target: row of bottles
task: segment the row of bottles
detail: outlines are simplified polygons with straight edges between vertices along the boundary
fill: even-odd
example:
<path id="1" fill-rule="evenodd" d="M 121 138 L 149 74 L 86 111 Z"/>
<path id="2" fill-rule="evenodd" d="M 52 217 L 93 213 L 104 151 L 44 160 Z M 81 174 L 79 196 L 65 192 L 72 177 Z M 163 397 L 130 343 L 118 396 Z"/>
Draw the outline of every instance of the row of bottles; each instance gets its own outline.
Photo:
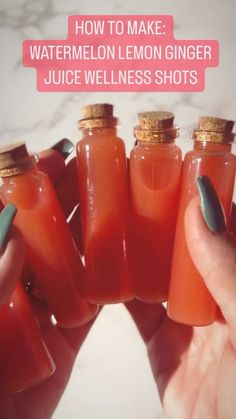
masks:
<path id="1" fill-rule="evenodd" d="M 59 326 L 68 328 L 80 326 L 96 315 L 99 304 L 127 301 L 135 297 L 149 303 L 168 301 L 168 314 L 173 320 L 192 325 L 207 325 L 216 319 L 216 306 L 192 262 L 186 246 L 184 232 L 184 212 L 191 198 L 197 194 L 195 180 L 200 175 L 208 175 L 219 194 L 228 222 L 230 213 L 235 173 L 235 159 L 231 152 L 232 133 L 233 123 L 218 118 L 200 117 L 199 128 L 193 131 L 194 149 L 185 156 L 183 171 L 181 149 L 174 144 L 180 130 L 174 124 L 174 115 L 168 112 L 148 112 L 139 114 L 139 122 L 134 131 L 137 143 L 131 152 L 128 169 L 124 143 L 116 134 L 117 119 L 113 115 L 113 106 L 106 104 L 84 106 L 79 126 L 83 133 L 83 138 L 77 145 L 78 178 L 85 267 L 78 252 L 48 176 L 37 168 L 37 156 L 30 156 L 24 144 L 20 143 L 0 150 L 0 176 L 3 181 L 0 191 L 0 198 L 4 204 L 14 203 L 18 210 L 14 221 L 23 234 L 27 248 L 27 256 L 34 275 L 34 283 L 39 295 L 43 295 L 56 319 Z M 22 390 L 48 377 L 54 371 L 54 365 L 41 336 L 39 327 L 34 317 L 24 290 L 20 284 L 15 290 L 10 302 L 0 308 L 0 343 L 0 358 L 5 360 L 0 369 L 2 379 L 0 385 L 10 392 Z M 16 345 L 13 335 L 19 338 L 19 350 L 15 356 L 15 369 L 10 368 L 9 357 Z"/>
<path id="2" fill-rule="evenodd" d="M 191 260 L 186 244 L 184 229 L 184 214 L 190 199 L 197 195 L 196 178 L 202 175 L 209 177 L 220 198 L 228 226 L 230 215 L 235 175 L 235 157 L 231 152 L 231 144 L 234 138 L 232 131 L 234 122 L 213 117 L 200 117 L 198 128 L 193 131 L 192 136 L 194 141 L 193 150 L 186 154 L 182 168 L 181 150 L 174 144 L 180 130 L 174 124 L 174 115 L 168 112 L 145 112 L 139 114 L 139 125 L 133 130 L 137 142 L 130 155 L 128 171 L 129 177 L 129 216 L 127 211 L 126 184 L 127 174 L 124 144 L 116 135 L 116 119 L 113 115 L 112 106 L 98 104 L 84 107 L 83 119 L 78 123 L 83 132 L 83 139 L 77 144 L 78 177 L 80 192 L 87 290 L 87 296 L 90 301 L 100 303 L 120 302 L 135 297 L 145 302 L 156 303 L 168 300 L 168 316 L 174 320 L 188 325 L 201 326 L 213 323 L 217 315 L 217 307 Z M 133 290 L 132 294 L 129 279 L 131 279 Z"/>

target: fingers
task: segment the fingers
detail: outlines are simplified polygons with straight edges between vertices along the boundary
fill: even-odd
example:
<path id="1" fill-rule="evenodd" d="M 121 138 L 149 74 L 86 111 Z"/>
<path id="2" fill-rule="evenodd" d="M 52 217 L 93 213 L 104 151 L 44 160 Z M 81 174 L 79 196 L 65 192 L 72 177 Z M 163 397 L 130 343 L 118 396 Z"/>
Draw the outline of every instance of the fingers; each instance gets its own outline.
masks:
<path id="1" fill-rule="evenodd" d="M 184 353 L 189 346 L 192 336 L 192 327 L 179 324 L 173 321 L 166 316 L 166 312 L 162 304 L 146 304 L 138 300 L 134 300 L 125 304 L 133 319 L 146 345 L 149 358 L 154 377 L 156 381 L 161 399 L 164 397 L 166 387 L 168 384 L 172 376 L 179 366 Z"/>
<path id="2" fill-rule="evenodd" d="M 19 280 L 22 272 L 25 258 L 25 252 L 24 243 L 21 235 L 17 229 L 13 226 L 10 233 L 9 238 L 4 250 L 0 256 L 0 305 L 9 299 L 12 293 L 15 286 L 17 280 Z"/>
<path id="3" fill-rule="evenodd" d="M 166 312 L 164 307 L 160 304 L 146 304 L 138 300 L 134 300 L 124 304 L 131 315 L 145 343 L 147 344 L 157 330 L 160 325 L 162 320 L 165 316 Z"/>
<path id="4" fill-rule="evenodd" d="M 32 387 L 25 391 L 14 395 L 13 399 L 16 407 L 16 411 L 22 413 L 22 418 L 32 418 L 32 412 L 37 412 L 37 418 L 52 417 L 55 407 L 58 403 L 64 391 L 72 370 L 77 354 L 92 326 L 95 319 L 77 328 L 67 330 L 53 325 L 50 320 L 50 313 L 44 303 L 34 300 L 34 308 L 39 319 L 40 325 L 46 345 L 55 363 L 56 367 L 55 373 L 38 386 Z"/>
<path id="5" fill-rule="evenodd" d="M 74 352 L 76 354 L 77 354 L 86 338 L 94 323 L 102 310 L 103 306 L 100 306 L 94 318 L 91 319 L 91 320 L 77 328 L 69 329 L 65 329 L 59 328 L 64 337 L 71 348 Z"/>
<path id="6" fill-rule="evenodd" d="M 236 242 L 234 236 L 229 233 L 225 233 L 215 234 L 209 231 L 203 219 L 199 204 L 199 198 L 195 197 L 190 203 L 186 211 L 185 218 L 185 230 L 187 245 L 191 256 L 195 265 L 202 277 L 207 287 L 220 308 L 225 319 L 228 323 L 233 343 L 236 347 Z"/>

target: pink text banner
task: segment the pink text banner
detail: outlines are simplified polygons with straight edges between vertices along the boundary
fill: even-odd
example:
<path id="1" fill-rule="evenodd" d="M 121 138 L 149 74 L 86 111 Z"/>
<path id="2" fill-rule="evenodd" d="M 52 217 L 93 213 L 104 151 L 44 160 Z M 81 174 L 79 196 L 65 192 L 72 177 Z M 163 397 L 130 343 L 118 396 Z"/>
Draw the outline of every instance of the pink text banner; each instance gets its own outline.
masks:
<path id="1" fill-rule="evenodd" d="M 205 70 L 209 67 L 216 67 L 219 63 L 219 45 L 217 40 L 175 40 L 173 30 L 173 17 L 169 15 L 80 15 L 68 17 L 68 38 L 64 40 L 24 40 L 23 45 L 23 66 L 36 68 L 37 77 L 37 89 L 42 92 L 184 92 L 199 92 L 205 90 Z"/>

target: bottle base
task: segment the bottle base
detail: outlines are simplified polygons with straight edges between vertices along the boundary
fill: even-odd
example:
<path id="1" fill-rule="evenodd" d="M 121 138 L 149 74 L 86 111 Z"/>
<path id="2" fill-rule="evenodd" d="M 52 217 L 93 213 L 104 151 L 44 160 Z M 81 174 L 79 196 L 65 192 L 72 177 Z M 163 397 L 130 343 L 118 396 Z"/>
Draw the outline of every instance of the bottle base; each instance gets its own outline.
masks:
<path id="1" fill-rule="evenodd" d="M 167 314 L 170 319 L 175 322 L 181 324 L 188 326 L 197 327 L 203 327 L 211 325 L 216 319 L 215 317 L 211 319 L 207 320 L 190 320 L 192 319 L 187 320 L 184 318 L 180 316 L 178 316 L 171 314 L 167 309 Z"/>
<path id="2" fill-rule="evenodd" d="M 114 296 L 116 297 L 97 296 L 95 297 L 91 296 L 87 296 L 88 301 L 93 304 L 97 304 L 101 305 L 110 304 L 122 303 L 130 301 L 134 299 L 136 297 L 132 294 L 131 294 L 124 297 L 120 297 Z"/>
<path id="3" fill-rule="evenodd" d="M 53 375 L 56 369 L 56 367 L 53 361 L 52 361 L 51 365 L 51 369 L 44 374 L 39 375 L 39 376 L 36 380 L 35 377 L 31 380 L 28 381 L 28 383 L 22 386 L 23 385 L 14 385 L 16 386 L 9 385 L 4 388 L 4 390 L 8 395 L 18 394 L 28 390 L 34 387 L 43 383 Z"/>
<path id="4" fill-rule="evenodd" d="M 57 323 L 57 326 L 62 328 L 65 329 L 74 329 L 80 327 L 84 325 L 95 318 L 98 313 L 99 309 L 99 305 L 97 303 L 93 304 L 95 308 L 96 306 L 96 310 L 92 311 L 90 316 L 87 316 L 84 320 L 68 323 L 61 322 L 61 321 L 56 319 Z"/>
<path id="5" fill-rule="evenodd" d="M 161 297 L 142 297 L 138 295 L 136 295 L 135 298 L 144 303 L 150 304 L 154 304 L 163 303 L 167 301 L 167 296 L 163 297 L 159 296 Z"/>

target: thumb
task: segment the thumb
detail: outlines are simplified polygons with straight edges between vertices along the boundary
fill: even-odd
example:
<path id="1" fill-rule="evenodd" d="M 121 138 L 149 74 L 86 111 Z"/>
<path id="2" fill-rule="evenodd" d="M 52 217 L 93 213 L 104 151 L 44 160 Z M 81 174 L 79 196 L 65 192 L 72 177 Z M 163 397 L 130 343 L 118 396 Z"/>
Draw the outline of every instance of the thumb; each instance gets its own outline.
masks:
<path id="1" fill-rule="evenodd" d="M 217 233 L 210 231 L 209 218 L 209 211 L 213 214 L 215 210 L 219 212 L 219 200 L 214 190 L 213 191 L 214 198 L 205 195 L 203 200 L 200 190 L 201 200 L 201 207 L 204 207 L 204 200 L 207 207 L 208 214 L 204 216 L 204 209 L 202 212 L 200 206 L 200 201 L 198 197 L 193 198 L 187 208 L 185 215 L 185 230 L 187 246 L 194 264 L 202 277 L 211 294 L 220 308 L 224 317 L 227 322 L 231 332 L 234 343 L 236 346 L 236 242 L 235 238 L 231 233 L 227 233 L 222 227 L 223 212 L 220 222 L 221 226 Z M 208 184 L 207 187 L 209 196 L 209 181 L 207 180 Z M 218 202 L 214 202 L 216 198 Z M 212 184 L 210 186 L 213 190 Z"/>

